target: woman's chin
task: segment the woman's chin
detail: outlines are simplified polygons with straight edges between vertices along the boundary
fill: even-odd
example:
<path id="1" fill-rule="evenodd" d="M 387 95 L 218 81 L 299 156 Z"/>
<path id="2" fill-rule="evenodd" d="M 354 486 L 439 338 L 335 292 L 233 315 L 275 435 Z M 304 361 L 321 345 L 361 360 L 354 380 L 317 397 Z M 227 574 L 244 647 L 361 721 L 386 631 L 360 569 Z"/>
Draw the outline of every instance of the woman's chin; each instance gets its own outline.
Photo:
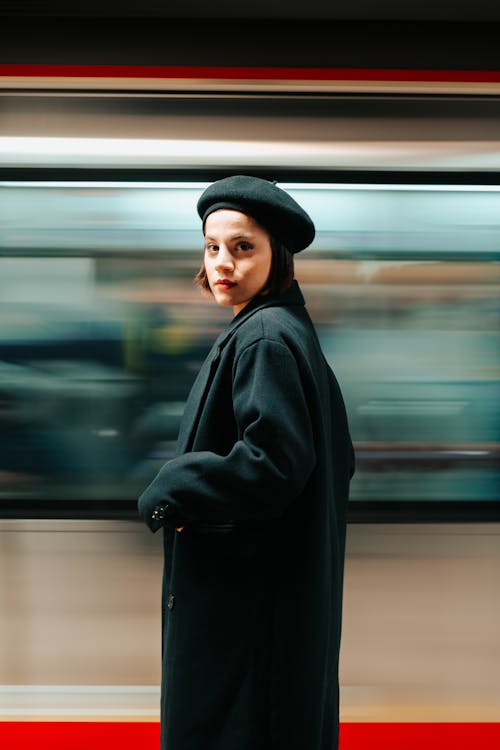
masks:
<path id="1" fill-rule="evenodd" d="M 233 301 L 234 300 L 229 299 L 227 295 L 214 294 L 214 298 L 216 303 L 220 306 L 226 306 L 231 307 L 235 305 L 233 304 L 238 304 Z"/>

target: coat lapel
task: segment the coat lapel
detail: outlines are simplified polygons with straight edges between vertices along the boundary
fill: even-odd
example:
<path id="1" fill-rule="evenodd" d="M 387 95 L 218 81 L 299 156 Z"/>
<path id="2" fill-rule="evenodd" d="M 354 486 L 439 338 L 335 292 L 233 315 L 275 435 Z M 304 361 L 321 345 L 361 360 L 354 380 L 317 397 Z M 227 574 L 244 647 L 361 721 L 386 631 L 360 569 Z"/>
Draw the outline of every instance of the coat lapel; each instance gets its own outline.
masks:
<path id="1" fill-rule="evenodd" d="M 177 455 L 181 455 L 191 450 L 193 439 L 208 392 L 219 362 L 222 351 L 237 329 L 254 314 L 259 310 L 266 307 L 286 305 L 304 305 L 304 300 L 296 281 L 291 288 L 278 297 L 263 296 L 254 298 L 230 323 L 217 338 L 202 366 L 193 385 L 187 401 L 179 433 L 177 444 Z"/>

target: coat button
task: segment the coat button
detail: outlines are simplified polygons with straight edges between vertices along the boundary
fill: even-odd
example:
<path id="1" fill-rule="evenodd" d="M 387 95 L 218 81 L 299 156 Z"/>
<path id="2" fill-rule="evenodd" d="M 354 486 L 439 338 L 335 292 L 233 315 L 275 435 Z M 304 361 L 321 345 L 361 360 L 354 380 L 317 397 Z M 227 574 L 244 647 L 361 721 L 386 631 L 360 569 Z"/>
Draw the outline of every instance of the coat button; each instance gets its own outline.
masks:
<path id="1" fill-rule="evenodd" d="M 172 594 L 170 594 L 168 598 L 168 601 L 167 606 L 169 610 L 173 610 L 175 603 L 175 596 Z"/>
<path id="2" fill-rule="evenodd" d="M 154 508 L 154 509 L 152 513 L 152 519 L 156 521 L 161 521 L 165 520 L 166 516 L 166 507 L 159 505 Z"/>

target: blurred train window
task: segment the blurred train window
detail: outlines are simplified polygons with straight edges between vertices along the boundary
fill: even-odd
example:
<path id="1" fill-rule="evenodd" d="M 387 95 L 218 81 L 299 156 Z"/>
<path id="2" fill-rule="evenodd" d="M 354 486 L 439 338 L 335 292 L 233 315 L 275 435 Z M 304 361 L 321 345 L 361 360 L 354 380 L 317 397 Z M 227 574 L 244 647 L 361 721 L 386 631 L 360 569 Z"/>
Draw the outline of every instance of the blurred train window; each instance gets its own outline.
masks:
<path id="1" fill-rule="evenodd" d="M 68 512 L 76 501 L 96 501 L 110 511 L 131 503 L 163 462 L 173 455 L 185 399 L 203 358 L 231 314 L 202 296 L 192 281 L 201 261 L 201 230 L 194 205 L 205 183 L 86 183 L 2 182 L 0 186 L 0 508 L 15 506 L 21 515 L 38 502 L 57 501 Z M 500 189 L 482 186 L 285 184 L 317 223 L 317 237 L 312 247 L 297 259 L 296 270 L 325 352 L 343 387 L 359 460 L 352 488 L 352 503 L 384 503 L 487 502 L 499 500 L 500 360 Z"/>

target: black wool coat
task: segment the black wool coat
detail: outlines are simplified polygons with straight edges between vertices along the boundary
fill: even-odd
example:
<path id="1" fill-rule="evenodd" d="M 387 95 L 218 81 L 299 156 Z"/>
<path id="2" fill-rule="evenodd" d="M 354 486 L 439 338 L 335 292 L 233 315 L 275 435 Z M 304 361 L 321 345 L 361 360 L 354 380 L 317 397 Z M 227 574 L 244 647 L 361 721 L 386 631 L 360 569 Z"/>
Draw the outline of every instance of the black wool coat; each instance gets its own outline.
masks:
<path id="1" fill-rule="evenodd" d="M 163 666 L 161 708 L 161 750 L 334 750 L 338 740 L 338 676 L 345 532 L 349 481 L 354 471 L 354 459 L 343 400 L 336 379 L 325 360 L 297 282 L 281 296 L 257 296 L 232 321 L 216 341 L 198 375 L 187 402 L 175 458 L 166 463 L 138 501 L 140 514 L 153 531 L 164 526 L 165 552 L 163 611 Z"/>

